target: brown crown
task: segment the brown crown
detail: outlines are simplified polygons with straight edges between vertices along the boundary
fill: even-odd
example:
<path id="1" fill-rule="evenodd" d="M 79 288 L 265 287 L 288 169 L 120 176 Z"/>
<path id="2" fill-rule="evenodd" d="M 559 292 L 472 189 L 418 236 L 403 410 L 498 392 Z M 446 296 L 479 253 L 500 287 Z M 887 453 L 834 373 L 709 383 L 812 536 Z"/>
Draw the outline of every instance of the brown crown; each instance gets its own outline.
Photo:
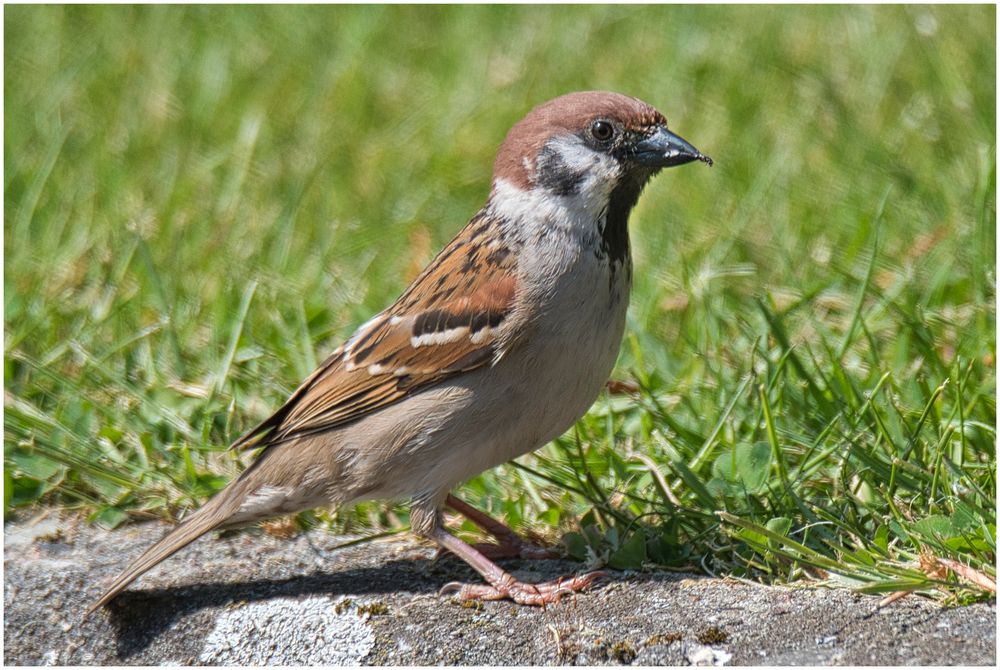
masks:
<path id="1" fill-rule="evenodd" d="M 616 120 L 629 130 L 641 130 L 657 124 L 666 124 L 666 118 L 649 104 L 632 97 L 607 91 L 588 91 L 567 94 L 541 104 L 536 107 L 511 129 L 498 151 L 494 166 L 494 178 L 502 178 L 522 188 L 530 187 L 535 158 L 544 144 L 554 135 L 579 132 L 587 127 L 595 118 L 606 118 Z"/>

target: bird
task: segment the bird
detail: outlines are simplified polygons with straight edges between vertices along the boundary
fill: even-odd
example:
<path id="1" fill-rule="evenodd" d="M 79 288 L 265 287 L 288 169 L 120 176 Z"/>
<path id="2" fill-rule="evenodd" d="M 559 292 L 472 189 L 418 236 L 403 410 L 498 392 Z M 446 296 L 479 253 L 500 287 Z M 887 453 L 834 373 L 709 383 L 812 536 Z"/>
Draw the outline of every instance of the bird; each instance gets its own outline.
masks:
<path id="1" fill-rule="evenodd" d="M 616 362 L 623 334 L 633 271 L 627 221 L 645 186 L 662 169 L 698 161 L 713 165 L 712 159 L 670 130 L 663 114 L 637 98 L 606 90 L 567 93 L 537 106 L 511 128 L 497 151 L 489 194 L 484 205 L 390 306 L 364 323 L 291 393 L 284 405 L 230 445 L 235 450 L 257 450 L 253 462 L 211 499 L 176 525 L 117 576 L 87 614 L 111 601 L 139 576 L 206 533 L 318 507 L 382 499 L 409 500 L 411 531 L 464 559 L 483 579 L 483 583 L 449 583 L 440 590 L 464 600 L 510 600 L 522 605 L 546 605 L 590 586 L 603 573 L 595 572 L 534 584 L 520 581 L 492 560 L 502 556 L 542 557 L 550 553 L 521 539 L 514 531 L 451 494 L 452 489 L 477 474 L 545 445 L 571 427 L 599 396 Z M 472 546 L 449 532 L 443 524 L 443 509 L 448 506 L 496 537 L 500 544 Z"/>

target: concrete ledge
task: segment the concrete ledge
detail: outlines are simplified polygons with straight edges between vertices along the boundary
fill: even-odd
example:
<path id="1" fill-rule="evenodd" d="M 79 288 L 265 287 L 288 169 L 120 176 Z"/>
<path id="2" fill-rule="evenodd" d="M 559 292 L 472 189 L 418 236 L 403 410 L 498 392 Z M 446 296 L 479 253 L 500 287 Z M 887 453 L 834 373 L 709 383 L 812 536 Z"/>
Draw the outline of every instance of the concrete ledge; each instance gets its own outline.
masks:
<path id="1" fill-rule="evenodd" d="M 475 574 L 455 558 L 433 559 L 435 551 L 405 538 L 331 551 L 342 539 L 317 531 L 284 541 L 258 531 L 204 538 L 143 577 L 109 608 L 82 622 L 79 617 L 107 580 L 167 529 L 163 524 L 147 524 L 109 532 L 52 517 L 37 523 L 5 524 L 5 665 L 68 664 L 384 665 L 427 664 L 484 665 L 567 664 L 706 665 L 715 664 L 996 665 L 996 603 L 951 609 L 911 596 L 875 613 L 876 599 L 844 591 L 765 587 L 689 575 L 616 573 L 587 593 L 546 609 L 518 607 L 508 602 L 467 605 L 435 594 L 449 580 L 475 580 Z M 524 580 L 550 579 L 582 569 L 577 563 L 559 561 L 508 561 L 504 565 Z"/>

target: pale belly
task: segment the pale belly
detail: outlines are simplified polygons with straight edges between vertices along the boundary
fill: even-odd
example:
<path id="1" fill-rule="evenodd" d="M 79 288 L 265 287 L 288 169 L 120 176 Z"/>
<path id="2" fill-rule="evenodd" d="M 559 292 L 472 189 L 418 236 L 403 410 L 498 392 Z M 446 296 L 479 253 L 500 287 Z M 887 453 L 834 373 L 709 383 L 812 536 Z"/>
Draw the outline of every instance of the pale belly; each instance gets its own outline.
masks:
<path id="1" fill-rule="evenodd" d="M 628 277 L 623 274 L 612 284 L 605 273 L 598 281 L 586 276 L 553 302 L 556 306 L 533 324 L 531 332 L 495 366 L 482 368 L 401 401 L 403 412 L 385 413 L 381 420 L 395 421 L 404 416 L 397 432 L 411 436 L 383 453 L 379 467 L 366 475 L 379 477 L 360 497 L 369 498 L 433 497 L 488 469 L 540 447 L 568 430 L 596 400 L 613 368 L 620 348 L 628 300 Z M 370 432 L 383 433 L 380 418 L 375 417 Z"/>

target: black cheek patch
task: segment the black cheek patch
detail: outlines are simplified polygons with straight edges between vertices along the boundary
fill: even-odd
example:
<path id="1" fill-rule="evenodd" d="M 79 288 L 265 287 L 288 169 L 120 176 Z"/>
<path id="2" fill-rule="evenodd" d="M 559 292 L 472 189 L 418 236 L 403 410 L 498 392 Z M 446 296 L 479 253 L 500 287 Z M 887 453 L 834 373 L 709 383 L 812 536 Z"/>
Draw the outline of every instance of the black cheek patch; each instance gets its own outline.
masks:
<path id="1" fill-rule="evenodd" d="M 560 196 L 571 195 L 578 192 L 579 188 L 585 177 L 585 170 L 574 170 L 565 163 L 559 153 L 549 146 L 545 146 L 539 151 L 536 161 L 536 184 L 545 188 Z"/>

